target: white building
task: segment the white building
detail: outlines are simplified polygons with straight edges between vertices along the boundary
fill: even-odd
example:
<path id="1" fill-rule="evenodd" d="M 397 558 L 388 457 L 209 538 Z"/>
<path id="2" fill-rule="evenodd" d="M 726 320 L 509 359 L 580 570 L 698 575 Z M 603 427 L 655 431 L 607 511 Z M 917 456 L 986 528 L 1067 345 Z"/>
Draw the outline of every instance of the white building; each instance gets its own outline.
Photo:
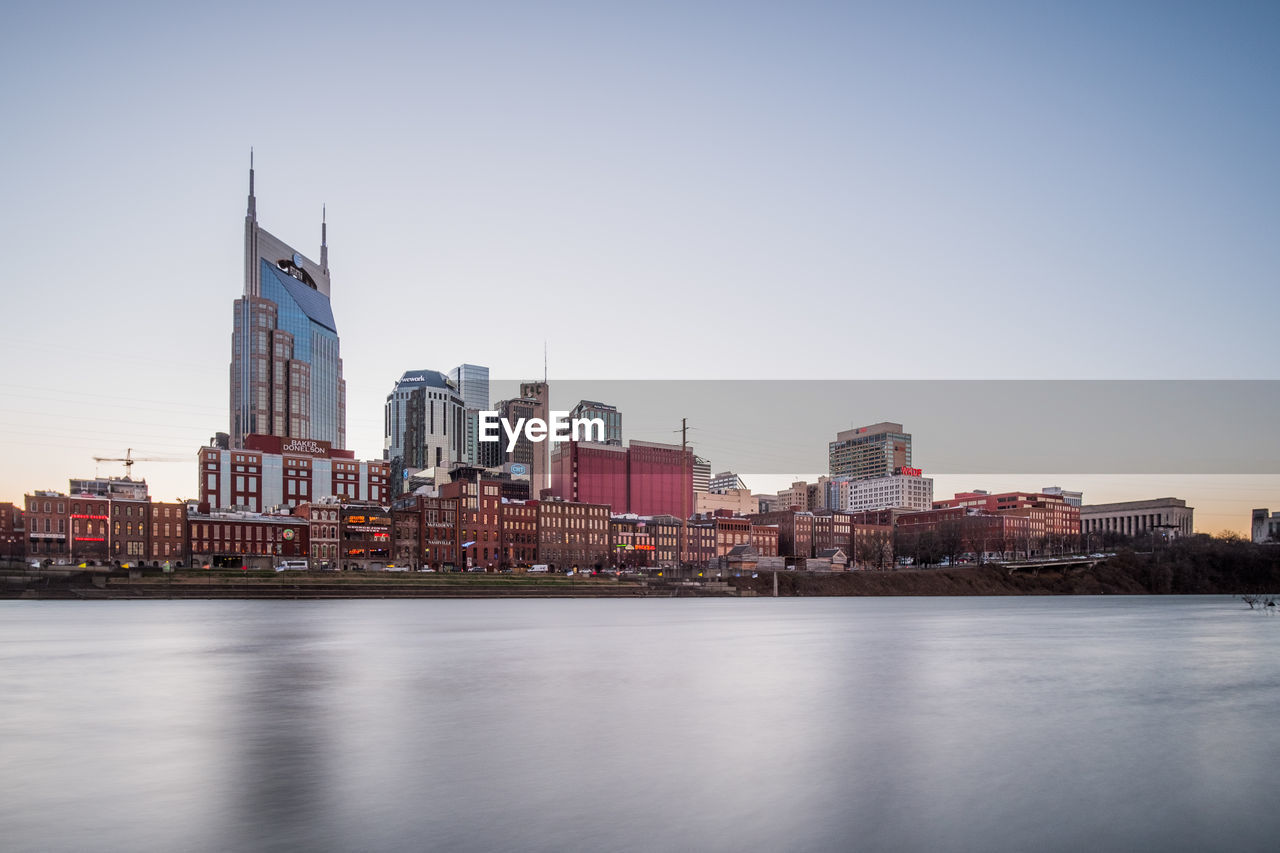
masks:
<path id="1" fill-rule="evenodd" d="M 898 508 L 908 508 L 919 511 L 931 510 L 933 501 L 933 479 L 916 474 L 897 473 L 889 476 L 852 480 L 837 480 L 836 485 L 838 511 L 849 512 Z"/>
<path id="2" fill-rule="evenodd" d="M 1043 494 L 1057 495 L 1062 497 L 1067 505 L 1077 507 L 1083 506 L 1083 493 L 1079 491 L 1066 490 L 1059 486 L 1046 487 L 1042 491 Z"/>
<path id="3" fill-rule="evenodd" d="M 1252 510 L 1252 519 L 1251 538 L 1254 543 L 1260 544 L 1280 541 L 1280 511 L 1272 513 L 1266 508 Z"/>

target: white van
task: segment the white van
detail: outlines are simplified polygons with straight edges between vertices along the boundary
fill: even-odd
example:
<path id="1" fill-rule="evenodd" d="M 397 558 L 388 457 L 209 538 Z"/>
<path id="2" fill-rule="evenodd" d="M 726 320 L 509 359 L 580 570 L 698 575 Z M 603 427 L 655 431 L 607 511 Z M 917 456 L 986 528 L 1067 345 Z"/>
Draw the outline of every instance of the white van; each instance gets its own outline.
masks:
<path id="1" fill-rule="evenodd" d="M 308 570 L 308 562 L 305 560 L 284 560 L 275 567 L 276 572 L 293 571 L 304 571 Z"/>
<path id="2" fill-rule="evenodd" d="M 549 573 L 549 565 L 545 564 L 537 564 L 532 566 L 528 569 L 528 573 Z"/>

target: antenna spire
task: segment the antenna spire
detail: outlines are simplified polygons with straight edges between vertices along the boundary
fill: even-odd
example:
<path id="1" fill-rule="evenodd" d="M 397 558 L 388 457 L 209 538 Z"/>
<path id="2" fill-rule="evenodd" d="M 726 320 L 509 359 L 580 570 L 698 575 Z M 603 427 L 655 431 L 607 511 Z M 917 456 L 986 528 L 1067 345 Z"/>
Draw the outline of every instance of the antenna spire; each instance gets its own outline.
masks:
<path id="1" fill-rule="evenodd" d="M 327 262 L 327 205 L 322 203 L 322 234 L 321 243 L 320 262 L 321 268 L 327 271 L 328 267 Z"/>
<path id="2" fill-rule="evenodd" d="M 247 205 L 247 217 L 256 221 L 256 203 L 254 183 L 254 159 L 253 148 L 251 145 L 250 154 L 249 185 L 249 189 Z"/>
<path id="3" fill-rule="evenodd" d="M 548 347 L 546 339 L 544 339 L 544 377 L 543 384 L 545 385 L 547 382 L 547 353 Z"/>

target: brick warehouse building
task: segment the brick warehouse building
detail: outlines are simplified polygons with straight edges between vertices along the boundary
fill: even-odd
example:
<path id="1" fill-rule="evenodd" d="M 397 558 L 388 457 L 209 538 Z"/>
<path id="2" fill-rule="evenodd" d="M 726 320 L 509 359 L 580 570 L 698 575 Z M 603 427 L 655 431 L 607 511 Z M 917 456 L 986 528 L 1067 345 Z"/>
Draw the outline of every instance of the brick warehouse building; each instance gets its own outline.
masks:
<path id="1" fill-rule="evenodd" d="M 25 517 L 21 510 L 12 502 L 0 502 L 0 559 L 15 561 L 25 558 L 26 552 Z"/>
<path id="2" fill-rule="evenodd" d="M 219 568 L 272 569 L 281 559 L 307 559 L 309 526 L 305 520 L 289 515 L 267 515 L 244 512 L 210 511 L 202 507 L 188 515 L 187 522 L 191 560 L 194 567 Z"/>
<path id="3" fill-rule="evenodd" d="M 352 452 L 338 449 L 323 441 L 262 435 L 245 436 L 243 450 L 207 446 L 198 451 L 199 488 L 200 502 L 214 509 L 241 509 L 258 513 L 276 507 L 292 507 L 333 497 L 344 500 L 384 503 L 389 501 L 389 463 L 380 461 L 357 461 Z"/>
<path id="4" fill-rule="evenodd" d="M 549 564 L 554 571 L 573 568 L 584 569 L 610 565 L 609 530 L 610 509 L 606 505 L 574 503 L 557 500 L 546 500 L 537 502 L 539 562 Z"/>
<path id="5" fill-rule="evenodd" d="M 1081 508 L 1070 504 L 1063 495 L 1026 492 L 1010 492 L 994 494 L 981 491 L 958 493 L 951 499 L 933 501 L 933 509 L 960 507 L 978 508 L 987 512 L 1012 513 L 1029 518 L 1031 535 L 1036 538 L 1055 537 L 1077 537 L 1081 531 Z"/>
<path id="6" fill-rule="evenodd" d="M 150 507 L 150 535 L 148 539 L 148 559 L 153 566 L 169 562 L 173 565 L 181 567 L 188 564 L 186 526 L 188 506 L 186 503 L 152 501 Z"/>
<path id="7" fill-rule="evenodd" d="M 557 445 L 552 464 L 551 495 L 565 500 L 607 504 L 615 514 L 632 514 L 644 516 L 669 515 L 688 517 L 694 513 L 696 505 L 693 484 L 694 457 L 692 450 L 675 445 L 633 440 L 625 450 L 618 446 L 580 442 L 564 442 Z"/>

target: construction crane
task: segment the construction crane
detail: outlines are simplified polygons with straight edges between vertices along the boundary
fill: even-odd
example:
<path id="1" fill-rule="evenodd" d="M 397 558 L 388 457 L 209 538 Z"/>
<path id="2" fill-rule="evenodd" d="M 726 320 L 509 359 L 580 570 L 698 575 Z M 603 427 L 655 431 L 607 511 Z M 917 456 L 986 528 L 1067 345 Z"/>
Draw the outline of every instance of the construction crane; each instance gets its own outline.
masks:
<path id="1" fill-rule="evenodd" d="M 135 462 L 166 462 L 181 461 L 181 459 L 174 457 L 132 457 L 132 448 L 127 448 L 125 457 L 106 457 L 94 456 L 93 458 L 96 463 L 107 462 L 123 462 L 125 466 L 126 479 L 131 479 L 130 475 L 132 466 Z"/>

